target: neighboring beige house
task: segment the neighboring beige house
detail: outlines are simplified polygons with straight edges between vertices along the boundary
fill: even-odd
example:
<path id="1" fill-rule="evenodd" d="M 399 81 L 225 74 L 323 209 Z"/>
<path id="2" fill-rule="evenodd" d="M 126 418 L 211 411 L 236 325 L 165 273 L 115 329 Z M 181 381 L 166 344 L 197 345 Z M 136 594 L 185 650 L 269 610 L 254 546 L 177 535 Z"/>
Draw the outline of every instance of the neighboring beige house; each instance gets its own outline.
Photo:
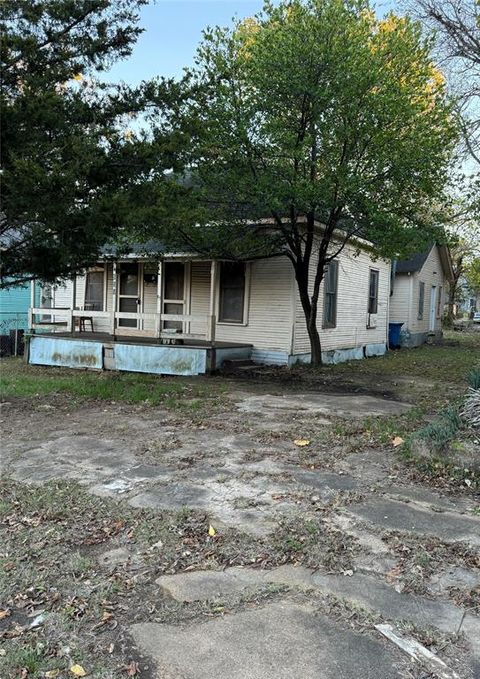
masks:
<path id="1" fill-rule="evenodd" d="M 442 330 L 442 317 L 449 283 L 453 277 L 451 258 L 448 248 L 444 246 L 432 245 L 426 252 L 418 254 L 407 260 L 401 260 L 393 263 L 392 288 L 390 302 L 390 322 L 399 322 L 403 324 L 401 332 L 401 345 L 406 346 L 418 346 L 424 343 L 429 335 L 441 336 Z"/>
<path id="2" fill-rule="evenodd" d="M 248 359 L 261 363 L 290 365 L 310 358 L 309 341 L 291 262 L 284 256 L 246 262 L 206 261 L 188 252 L 161 256 L 142 255 L 138 253 L 118 258 L 112 251 L 95 267 L 63 286 L 58 286 L 53 293 L 49 315 L 41 308 L 31 308 L 31 327 L 34 334 L 30 342 L 30 363 L 105 368 L 171 374 L 197 374 L 219 368 L 225 360 Z M 330 266 L 321 287 L 318 322 L 325 363 L 384 354 L 387 348 L 388 311 L 390 282 L 390 261 L 371 259 L 369 242 L 358 241 L 347 246 Z"/>

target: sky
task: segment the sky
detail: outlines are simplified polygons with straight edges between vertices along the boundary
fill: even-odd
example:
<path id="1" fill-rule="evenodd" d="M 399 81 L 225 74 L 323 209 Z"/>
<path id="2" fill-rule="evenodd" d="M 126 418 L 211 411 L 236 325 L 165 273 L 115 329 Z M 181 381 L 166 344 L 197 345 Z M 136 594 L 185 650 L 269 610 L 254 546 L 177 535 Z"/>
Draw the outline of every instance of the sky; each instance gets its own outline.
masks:
<path id="1" fill-rule="evenodd" d="M 129 58 L 114 65 L 108 73 L 112 81 L 124 81 L 133 85 L 158 75 L 169 77 L 181 77 L 183 67 L 192 65 L 196 49 L 201 39 L 203 30 L 208 26 L 220 25 L 225 26 L 230 24 L 233 17 L 243 18 L 255 14 L 262 8 L 263 0 L 158 0 L 142 8 L 140 26 L 145 29 L 135 45 L 133 52 Z"/>
<path id="2" fill-rule="evenodd" d="M 123 81 L 133 85 L 159 75 L 169 77 L 181 77 L 183 67 L 192 65 L 197 46 L 201 40 L 203 30 L 208 26 L 220 25 L 225 26 L 230 25 L 233 17 L 244 18 L 260 11 L 263 5 L 263 0 L 152 0 L 152 3 L 142 8 L 140 24 L 144 31 L 138 40 L 131 55 L 128 59 L 118 62 L 108 72 L 107 79 L 113 82 Z M 382 0 L 378 5 L 377 12 L 382 13 L 392 5 L 393 0 Z"/>

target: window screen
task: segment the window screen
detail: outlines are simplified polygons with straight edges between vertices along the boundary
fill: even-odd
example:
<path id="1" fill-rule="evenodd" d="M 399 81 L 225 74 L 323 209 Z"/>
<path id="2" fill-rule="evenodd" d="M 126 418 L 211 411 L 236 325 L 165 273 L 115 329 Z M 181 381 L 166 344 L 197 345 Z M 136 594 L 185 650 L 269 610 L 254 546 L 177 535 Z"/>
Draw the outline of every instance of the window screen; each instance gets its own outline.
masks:
<path id="1" fill-rule="evenodd" d="M 85 305 L 87 309 L 98 311 L 104 311 L 104 271 L 93 271 L 88 273 L 87 271 L 85 297 Z"/>
<path id="2" fill-rule="evenodd" d="M 220 281 L 219 322 L 243 323 L 244 319 L 245 283 L 245 277 L 246 267 L 244 263 L 234 262 L 221 262 Z"/>
<path id="3" fill-rule="evenodd" d="M 165 280 L 164 287 L 164 296 L 165 300 L 183 301 L 184 297 L 184 284 L 185 266 L 183 263 L 173 262 L 165 262 L 164 275 Z"/>
<path id="4" fill-rule="evenodd" d="M 329 264 L 325 274 L 324 285 L 324 303 L 323 326 L 332 328 L 336 326 L 337 295 L 338 273 L 338 262 L 332 260 Z"/>

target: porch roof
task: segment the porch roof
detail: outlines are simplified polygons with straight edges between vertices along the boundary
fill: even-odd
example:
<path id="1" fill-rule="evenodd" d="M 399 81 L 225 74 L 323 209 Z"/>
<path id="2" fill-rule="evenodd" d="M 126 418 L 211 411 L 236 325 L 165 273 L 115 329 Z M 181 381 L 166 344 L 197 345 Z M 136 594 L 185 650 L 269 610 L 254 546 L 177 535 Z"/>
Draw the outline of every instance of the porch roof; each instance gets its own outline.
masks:
<path id="1" fill-rule="evenodd" d="M 178 251 L 173 252 L 169 250 L 166 244 L 158 240 L 150 240 L 144 243 L 133 243 L 129 245 L 122 246 L 113 244 L 104 245 L 101 249 L 101 256 L 108 259 L 143 259 L 147 260 L 151 259 L 180 258 L 211 260 L 212 259 L 201 255 L 196 251 L 191 248 L 185 247 Z"/>

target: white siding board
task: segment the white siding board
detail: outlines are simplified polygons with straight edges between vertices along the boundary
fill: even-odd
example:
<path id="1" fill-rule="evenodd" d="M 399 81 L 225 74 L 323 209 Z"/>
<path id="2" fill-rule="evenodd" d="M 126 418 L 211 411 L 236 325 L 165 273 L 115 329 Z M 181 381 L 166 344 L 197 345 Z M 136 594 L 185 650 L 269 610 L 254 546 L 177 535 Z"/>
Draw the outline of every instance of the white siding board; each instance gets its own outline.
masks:
<path id="1" fill-rule="evenodd" d="M 411 293 L 412 276 L 407 274 L 397 274 L 394 281 L 393 292 L 390 299 L 390 320 L 393 322 L 402 322 L 406 328 L 409 325 L 411 314 L 410 291 Z"/>
<path id="2" fill-rule="evenodd" d="M 339 263 L 337 301 L 337 320 L 335 328 L 322 328 L 324 297 L 323 299 L 324 282 L 322 281 L 319 298 L 317 325 L 320 335 L 322 351 L 351 348 L 373 344 L 386 343 L 390 285 L 390 261 L 380 260 L 373 261 L 367 251 L 361 251 L 357 256 L 354 246 L 347 246 L 338 257 Z M 294 354 L 310 353 L 310 346 L 305 319 L 297 290 L 295 309 Z M 367 328 L 367 321 L 369 278 L 371 268 L 379 270 L 378 309 L 375 328 Z M 317 258 L 311 262 L 311 287 L 312 287 Z"/>
<path id="3" fill-rule="evenodd" d="M 413 291 L 410 322 L 409 329 L 411 333 L 427 333 L 429 330 L 429 316 L 432 290 L 432 286 L 437 286 L 437 295 L 439 286 L 442 286 L 442 298 L 444 299 L 445 282 L 443 270 L 437 246 L 434 246 L 428 256 L 421 270 L 413 275 Z M 418 319 L 418 310 L 420 282 L 424 282 L 425 288 L 423 319 Z M 437 318 L 435 312 L 435 331 L 441 330 L 441 318 Z"/>
<path id="4" fill-rule="evenodd" d="M 291 297 L 293 270 L 292 266 L 286 257 L 274 258 L 254 261 L 250 265 L 250 278 L 248 308 L 248 321 L 246 325 L 217 323 L 216 332 L 216 339 L 220 341 L 245 342 L 253 345 L 258 348 L 285 351 L 290 352 L 292 327 L 293 323 Z"/>

